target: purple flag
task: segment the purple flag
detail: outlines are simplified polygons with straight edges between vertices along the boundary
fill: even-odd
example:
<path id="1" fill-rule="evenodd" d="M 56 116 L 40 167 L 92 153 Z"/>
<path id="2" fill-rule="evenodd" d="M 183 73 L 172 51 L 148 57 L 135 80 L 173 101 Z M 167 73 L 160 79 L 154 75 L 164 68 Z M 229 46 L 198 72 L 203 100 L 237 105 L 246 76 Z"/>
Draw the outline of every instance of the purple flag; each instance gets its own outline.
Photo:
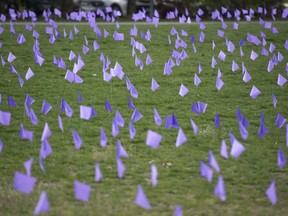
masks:
<path id="1" fill-rule="evenodd" d="M 287 79 L 283 76 L 280 74 L 278 74 L 277 84 L 282 87 L 284 84 L 285 86 L 285 84 L 287 81 Z"/>
<path id="2" fill-rule="evenodd" d="M 221 174 L 220 176 L 219 174 L 218 179 L 218 181 L 216 185 L 214 190 L 214 194 L 222 201 L 225 201 L 226 199 L 226 193 L 225 188 L 224 181 Z"/>
<path id="3" fill-rule="evenodd" d="M 154 108 L 154 119 L 155 123 L 157 126 L 161 126 L 162 122 L 162 120 L 156 108 Z"/>
<path id="4" fill-rule="evenodd" d="M 50 137 L 52 134 L 49 127 L 48 123 L 46 122 L 44 126 L 43 132 L 42 133 L 41 140 L 42 142 Z"/>
<path id="5" fill-rule="evenodd" d="M 76 180 L 74 182 L 74 195 L 77 200 L 84 202 L 88 202 L 89 200 L 91 188 L 91 186 L 87 184 L 80 182 Z"/>
<path id="6" fill-rule="evenodd" d="M 286 162 L 286 158 L 283 152 L 281 147 L 279 147 L 278 150 L 278 155 L 277 164 L 280 169 L 281 169 L 285 166 Z"/>
<path id="7" fill-rule="evenodd" d="M 275 125 L 279 128 L 280 128 L 285 124 L 286 120 L 286 118 L 285 118 L 281 115 L 278 113 L 277 112 Z"/>
<path id="8" fill-rule="evenodd" d="M 239 68 L 238 64 L 233 60 L 232 63 L 232 72 L 234 72 L 238 70 Z"/>
<path id="9" fill-rule="evenodd" d="M 154 92 L 160 87 L 158 83 L 156 82 L 154 78 L 152 78 L 151 86 L 151 90 Z"/>
<path id="10" fill-rule="evenodd" d="M 74 146 L 76 149 L 80 149 L 82 145 L 82 139 L 81 138 L 75 129 L 72 129 L 72 134 L 74 142 Z"/>
<path id="11" fill-rule="evenodd" d="M 217 161 L 213 154 L 214 153 L 210 150 L 209 149 L 208 156 L 208 162 L 210 166 L 214 168 L 217 172 L 220 172 L 220 166 L 219 166 Z"/>
<path id="12" fill-rule="evenodd" d="M 159 147 L 157 146 L 159 146 L 162 139 L 162 136 L 159 134 L 151 130 L 148 130 L 146 141 L 146 145 L 147 145 L 155 149 Z"/>
<path id="13" fill-rule="evenodd" d="M 138 206 L 140 207 L 148 210 L 152 208 L 149 201 L 144 192 L 141 185 L 138 185 L 137 187 L 137 191 L 135 201 L 134 203 Z"/>
<path id="14" fill-rule="evenodd" d="M 123 178 L 126 171 L 126 168 L 120 157 L 116 157 L 116 161 L 117 167 L 118 178 L 122 179 Z"/>
<path id="15" fill-rule="evenodd" d="M 97 161 L 95 165 L 95 182 L 97 183 L 101 181 L 103 177 L 102 174 L 101 170 L 100 169 L 100 165 L 98 161 Z"/>
<path id="16" fill-rule="evenodd" d="M 183 97 L 189 92 L 189 90 L 186 86 L 181 83 L 180 90 L 179 91 L 179 95 Z"/>
<path id="17" fill-rule="evenodd" d="M 271 203 L 272 205 L 276 205 L 277 201 L 277 197 L 276 190 L 275 182 L 273 179 L 270 185 L 267 189 L 265 193 L 267 197 Z"/>
<path id="18" fill-rule="evenodd" d="M 238 140 L 234 139 L 233 143 L 232 141 L 232 145 L 231 152 L 230 153 L 233 158 L 238 158 L 246 149 Z"/>
<path id="19" fill-rule="evenodd" d="M 129 131 L 130 139 L 133 140 L 134 139 L 136 134 L 136 130 L 131 120 L 129 123 Z"/>
<path id="20" fill-rule="evenodd" d="M 105 129 L 104 128 L 100 128 L 100 144 L 102 147 L 106 147 L 107 143 L 107 135 L 106 137 Z"/>
<path id="21" fill-rule="evenodd" d="M 187 143 L 187 139 L 182 129 L 180 128 L 178 131 L 177 139 L 176 140 L 176 145 L 175 143 L 176 147 L 178 147 L 185 143 L 186 141 Z"/>
<path id="22" fill-rule="evenodd" d="M 249 134 L 247 130 L 244 126 L 240 120 L 239 123 L 238 122 L 240 132 L 242 139 L 246 140 L 247 139 Z"/>
<path id="23" fill-rule="evenodd" d="M 5 125 L 3 126 L 8 126 L 10 125 L 11 113 L 9 112 L 2 112 L 0 109 L 0 124 Z"/>
<path id="24" fill-rule="evenodd" d="M 222 140 L 220 152 L 220 154 L 223 158 L 228 159 L 228 153 L 226 144 L 225 140 Z"/>
<path id="25" fill-rule="evenodd" d="M 194 85 L 197 86 L 201 83 L 201 81 L 197 74 L 195 72 L 194 77 Z"/>
<path id="26" fill-rule="evenodd" d="M 151 166 L 151 182 L 153 187 L 155 187 L 157 184 L 157 179 L 158 173 L 156 165 L 153 163 Z"/>
<path id="27" fill-rule="evenodd" d="M 34 215 L 39 215 L 37 214 L 48 212 L 50 209 L 50 207 L 48 199 L 46 192 L 47 191 L 42 191 L 42 192 L 36 205 L 34 211 Z"/>
<path id="28" fill-rule="evenodd" d="M 127 153 L 119 140 L 117 140 L 116 145 L 116 157 L 122 157 L 129 158 L 128 154 Z"/>
<path id="29" fill-rule="evenodd" d="M 220 117 L 218 113 L 216 113 L 215 116 L 214 125 L 218 127 L 219 128 L 221 128 L 220 123 Z"/>
<path id="30" fill-rule="evenodd" d="M 20 127 L 20 138 L 24 139 L 28 139 L 31 143 L 33 140 L 33 131 L 25 130 L 23 124 L 21 124 Z"/>
<path id="31" fill-rule="evenodd" d="M 218 91 L 224 86 L 224 82 L 222 81 L 220 77 L 217 76 L 216 81 L 216 87 Z"/>
<path id="32" fill-rule="evenodd" d="M 274 108 L 276 108 L 277 102 L 277 100 L 273 92 L 272 94 L 272 100 Z"/>
<path id="33" fill-rule="evenodd" d="M 213 173 L 214 173 L 212 169 L 202 161 L 200 161 L 200 175 L 205 178 L 206 178 L 209 183 L 211 183 L 211 182 L 213 178 Z"/>
<path id="34" fill-rule="evenodd" d="M 253 97 L 251 98 L 256 99 L 258 95 L 259 96 L 261 93 L 261 92 L 257 87 L 253 85 L 253 86 L 250 93 L 250 97 Z"/>
<path id="35" fill-rule="evenodd" d="M 31 176 L 31 169 L 33 162 L 33 157 L 31 157 L 31 158 L 23 163 L 24 167 L 25 167 L 26 173 L 27 176 Z"/>
<path id="36" fill-rule="evenodd" d="M 60 129 L 62 132 L 63 134 L 64 130 L 61 116 L 59 114 L 58 117 L 58 125 Z"/>
<path id="37" fill-rule="evenodd" d="M 14 189 L 21 192 L 26 194 L 30 194 L 33 190 L 33 188 L 37 180 L 35 177 L 32 177 L 24 174 L 17 171 L 14 174 L 14 181 L 13 186 L 14 184 Z"/>
<path id="38" fill-rule="evenodd" d="M 174 212 L 174 216 L 182 216 L 183 215 L 182 211 L 182 207 L 180 205 L 176 205 L 178 206 L 175 206 Z"/>
<path id="39" fill-rule="evenodd" d="M 49 140 L 44 139 L 46 140 L 42 141 L 40 152 L 40 156 L 42 159 L 46 159 L 49 155 L 53 153 L 52 149 L 48 141 Z"/>
<path id="40" fill-rule="evenodd" d="M 52 107 L 49 103 L 44 100 L 43 101 L 42 108 L 41 112 L 45 115 L 48 114 L 48 113 L 51 109 Z"/>
<path id="41" fill-rule="evenodd" d="M 252 79 L 248 71 L 245 71 L 242 79 L 246 84 L 248 82 Z"/>
<path id="42" fill-rule="evenodd" d="M 28 80 L 34 76 L 34 74 L 30 67 L 29 67 L 27 72 L 25 76 L 25 79 Z"/>
<path id="43" fill-rule="evenodd" d="M 17 106 L 17 104 L 12 97 L 9 96 L 7 97 L 8 101 L 8 106 Z"/>

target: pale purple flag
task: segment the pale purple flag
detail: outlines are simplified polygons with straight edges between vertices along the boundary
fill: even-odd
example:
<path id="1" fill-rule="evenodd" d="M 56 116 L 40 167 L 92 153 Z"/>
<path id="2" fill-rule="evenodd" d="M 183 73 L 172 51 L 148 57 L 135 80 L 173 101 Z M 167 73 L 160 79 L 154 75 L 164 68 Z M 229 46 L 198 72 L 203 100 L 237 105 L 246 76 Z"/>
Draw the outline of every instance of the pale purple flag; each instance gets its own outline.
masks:
<path id="1" fill-rule="evenodd" d="M 269 186 L 266 190 L 265 195 L 266 193 L 267 198 L 268 198 L 272 205 L 276 205 L 277 201 L 276 187 L 275 182 L 273 179 Z"/>
<path id="2" fill-rule="evenodd" d="M 222 140 L 220 151 L 220 154 L 223 158 L 228 159 L 228 152 L 225 140 Z"/>
<path id="3" fill-rule="evenodd" d="M 23 124 L 20 124 L 20 138 L 23 139 L 28 139 L 31 143 L 33 140 L 33 131 L 25 130 Z"/>
<path id="4" fill-rule="evenodd" d="M 175 145 L 177 146 L 175 147 L 178 147 L 185 143 L 186 141 L 187 143 L 187 139 L 182 129 L 180 128 L 178 131 L 178 133 Z"/>
<path id="5" fill-rule="evenodd" d="M 285 58 L 284 57 L 278 50 L 277 58 L 279 62 L 283 62 L 281 61 Z"/>
<path id="6" fill-rule="evenodd" d="M 69 58 L 68 58 L 70 61 L 74 59 L 75 57 L 76 59 L 76 55 L 71 49 L 69 56 Z"/>
<path id="7" fill-rule="evenodd" d="M 30 67 L 29 67 L 27 72 L 25 76 L 25 79 L 28 80 L 34 76 L 34 74 Z"/>
<path id="8" fill-rule="evenodd" d="M 139 185 L 137 186 L 137 190 L 136 197 L 134 203 L 138 206 L 140 207 L 148 210 L 152 208 L 148 199 L 145 194 L 141 185 Z"/>
<path id="9" fill-rule="evenodd" d="M 211 65 L 212 68 L 215 68 L 216 64 L 217 66 L 217 62 L 214 57 L 215 56 L 212 56 L 212 60 Z"/>
<path id="10" fill-rule="evenodd" d="M 273 69 L 275 65 L 272 60 L 269 60 L 267 68 L 267 71 L 270 73 Z"/>
<path id="11" fill-rule="evenodd" d="M 156 82 L 154 78 L 152 78 L 151 85 L 151 90 L 154 92 L 160 87 L 158 83 Z"/>
<path id="12" fill-rule="evenodd" d="M 218 58 L 223 61 L 225 61 L 226 55 L 221 49 L 218 55 Z"/>
<path id="13" fill-rule="evenodd" d="M 214 40 L 212 40 L 212 50 L 214 50 L 216 46 Z"/>
<path id="14" fill-rule="evenodd" d="M 35 184 L 37 180 L 35 177 L 29 176 L 24 174 L 17 171 L 15 171 L 14 176 L 14 181 L 13 185 L 14 189 L 21 192 L 26 194 L 30 194 L 33 190 Z"/>
<path id="15" fill-rule="evenodd" d="M 248 71 L 245 71 L 242 79 L 245 83 L 249 82 L 252 78 Z"/>
<path id="16" fill-rule="evenodd" d="M 45 115 L 49 113 L 48 112 L 52 109 L 52 107 L 47 101 L 43 100 L 42 108 L 41 112 Z"/>
<path id="17" fill-rule="evenodd" d="M 222 175 L 219 175 L 218 178 L 218 180 L 214 190 L 214 194 L 222 201 L 225 201 L 226 199 L 226 194 L 224 182 Z"/>
<path id="18" fill-rule="evenodd" d="M 155 187 L 156 186 L 158 181 L 157 182 L 158 173 L 156 165 L 153 163 L 151 166 L 151 182 L 153 187 Z"/>
<path id="19" fill-rule="evenodd" d="M 283 76 L 280 74 L 278 74 L 277 83 L 278 85 L 282 87 L 284 84 L 285 86 L 285 84 L 287 81 L 287 79 Z"/>
<path id="20" fill-rule="evenodd" d="M 194 85 L 196 86 L 200 86 L 198 85 L 202 82 L 201 81 L 197 74 L 195 72 L 194 77 Z"/>
<path id="21" fill-rule="evenodd" d="M 273 92 L 272 94 L 272 100 L 274 108 L 276 108 L 277 102 L 277 100 Z"/>
<path id="22" fill-rule="evenodd" d="M 218 29 L 217 31 L 217 35 L 222 38 L 224 37 L 225 32 Z"/>
<path id="23" fill-rule="evenodd" d="M 59 114 L 58 117 L 58 125 L 60 129 L 62 132 L 63 134 L 64 130 L 61 116 Z"/>
<path id="24" fill-rule="evenodd" d="M 89 47 L 88 47 L 84 45 L 83 44 L 82 50 L 84 55 L 86 55 L 89 51 Z"/>
<path id="25" fill-rule="evenodd" d="M 133 140 L 134 139 L 136 134 L 136 130 L 131 120 L 129 123 L 129 135 L 131 140 Z"/>
<path id="26" fill-rule="evenodd" d="M 240 49 L 240 56 L 243 57 L 244 55 L 244 53 L 241 46 Z"/>
<path id="27" fill-rule="evenodd" d="M 276 118 L 276 120 L 275 125 L 279 128 L 280 128 L 285 124 L 286 120 L 286 118 L 284 118 L 281 114 L 277 113 Z"/>
<path id="28" fill-rule="evenodd" d="M 46 191 L 42 191 L 42 192 L 36 205 L 34 211 L 34 215 L 39 215 L 37 214 L 48 212 L 50 209 L 50 207 Z"/>
<path id="29" fill-rule="evenodd" d="M 112 122 L 112 129 L 111 134 L 114 138 L 115 137 L 119 134 L 119 128 L 115 117 Z"/>
<path id="30" fill-rule="evenodd" d="M 105 129 L 104 128 L 100 128 L 100 144 L 102 147 L 106 147 L 108 139 L 107 141 L 107 139 L 106 132 L 105 134 Z"/>
<path id="31" fill-rule="evenodd" d="M 281 147 L 279 147 L 278 150 L 278 155 L 277 164 L 280 169 L 281 169 L 285 166 L 286 162 L 286 158 L 283 152 Z"/>
<path id="32" fill-rule="evenodd" d="M 123 33 L 119 33 L 116 31 L 115 30 L 113 36 L 114 40 L 119 41 L 123 41 L 124 39 L 124 34 Z"/>
<path id="33" fill-rule="evenodd" d="M 126 171 L 126 168 L 120 157 L 116 157 L 117 170 L 118 178 L 122 179 L 123 178 Z"/>
<path id="34" fill-rule="evenodd" d="M 254 60 L 253 61 L 257 59 L 259 55 L 253 50 L 251 52 L 250 59 Z"/>
<path id="35" fill-rule="evenodd" d="M 49 127 L 48 123 L 46 122 L 44 126 L 43 132 L 42 133 L 41 140 L 42 142 L 50 137 L 52 134 Z"/>
<path id="36" fill-rule="evenodd" d="M 261 92 L 257 87 L 253 85 L 253 86 L 250 93 L 250 97 L 254 99 L 256 99 L 261 93 Z"/>
<path id="37" fill-rule="evenodd" d="M 117 140 L 116 145 L 116 157 L 122 157 L 129 158 L 129 157 L 126 151 L 119 140 Z"/>
<path id="38" fill-rule="evenodd" d="M 98 161 L 97 161 L 95 165 L 95 178 L 94 178 L 96 183 L 100 182 L 102 179 L 103 178 L 102 173 L 100 169 L 100 165 Z"/>
<path id="39" fill-rule="evenodd" d="M 74 147 L 77 149 L 80 149 L 82 145 L 82 139 L 81 138 L 75 129 L 72 129 L 72 134 L 74 143 Z"/>
<path id="40" fill-rule="evenodd" d="M 216 79 L 216 87 L 218 91 L 224 86 L 224 82 L 218 77 Z M 221 73 L 221 72 L 220 71 L 220 73 Z"/>
<path id="41" fill-rule="evenodd" d="M 123 127 L 124 127 L 125 121 L 122 116 L 120 112 L 117 110 L 116 109 L 115 120 L 118 126 Z"/>
<path id="42" fill-rule="evenodd" d="M 38 123 L 38 119 L 33 109 L 31 107 L 29 114 L 30 119 L 32 124 L 37 125 Z M 1 120 L 1 116 L 0 118 Z"/>
<path id="43" fill-rule="evenodd" d="M 203 71 L 202 66 L 202 65 L 199 61 L 198 66 L 198 74 L 199 74 Z"/>
<path id="44" fill-rule="evenodd" d="M 40 156 L 42 159 L 46 159 L 49 155 L 53 153 L 52 149 L 48 141 L 49 140 L 45 140 L 43 141 L 42 142 L 40 152 Z"/>
<path id="45" fill-rule="evenodd" d="M 181 83 L 180 90 L 179 91 L 179 95 L 183 97 L 189 92 L 189 90 L 186 86 Z"/>
<path id="46" fill-rule="evenodd" d="M 148 130 L 146 141 L 146 145 L 147 145 L 155 149 L 159 147 L 157 146 L 159 146 L 162 139 L 162 136 L 159 134 L 151 130 Z"/>
<path id="47" fill-rule="evenodd" d="M 213 178 L 213 173 L 214 173 L 212 169 L 202 161 L 200 161 L 200 175 L 205 178 L 206 178 L 209 183 L 211 183 L 211 182 Z"/>
<path id="48" fill-rule="evenodd" d="M 174 211 L 174 216 L 182 216 L 183 215 L 182 211 L 182 207 L 180 205 L 176 205 Z"/>
<path id="49" fill-rule="evenodd" d="M 80 105 L 80 119 L 89 120 L 91 119 L 92 115 L 92 107 L 88 106 Z"/>
<path id="50" fill-rule="evenodd" d="M 260 121 L 260 126 L 258 130 L 258 137 L 261 138 L 265 136 L 269 131 L 266 126 L 265 127 L 264 121 Z"/>
<path id="51" fill-rule="evenodd" d="M 246 140 L 248 138 L 249 134 L 247 130 L 244 125 L 243 125 L 241 121 L 239 121 L 239 124 L 238 122 L 240 132 L 242 139 Z"/>
<path id="52" fill-rule="evenodd" d="M 205 39 L 205 33 L 202 31 L 201 30 L 199 37 L 199 42 L 203 43 Z"/>
<path id="53" fill-rule="evenodd" d="M 227 47 L 227 51 L 231 53 L 233 53 L 235 49 L 235 45 L 231 42 L 233 41 L 229 41 Z"/>
<path id="54" fill-rule="evenodd" d="M 89 200 L 91 188 L 91 186 L 87 184 L 80 182 L 76 180 L 74 182 L 74 195 L 77 200 L 84 202 L 88 202 Z"/>
<path id="55" fill-rule="evenodd" d="M 232 72 L 234 72 L 238 70 L 239 68 L 238 64 L 233 60 L 232 63 Z"/>
<path id="56" fill-rule="evenodd" d="M 146 61 L 146 65 L 150 65 L 153 61 L 149 54 L 147 54 Z"/>
<path id="57" fill-rule="evenodd" d="M 190 117 L 190 121 L 194 134 L 196 135 L 198 132 L 198 127 L 192 119 Z"/>
<path id="58" fill-rule="evenodd" d="M 232 144 L 231 152 L 230 153 L 233 158 L 237 158 L 246 150 L 245 146 L 243 146 L 235 137 L 234 140 Z"/>
<path id="59" fill-rule="evenodd" d="M 33 161 L 33 157 L 30 158 L 30 159 L 24 162 L 23 161 L 24 168 L 25 166 L 26 174 L 27 176 L 31 176 L 31 169 L 34 159 Z"/>
<path id="60" fill-rule="evenodd" d="M 154 108 L 154 119 L 155 123 L 157 126 L 161 126 L 162 122 L 162 120 L 156 108 Z"/>
<path id="61" fill-rule="evenodd" d="M 269 52 L 272 53 L 273 53 L 276 48 L 276 47 L 271 41 L 269 48 Z"/>
<path id="62" fill-rule="evenodd" d="M 210 166 L 214 168 L 217 172 L 220 172 L 220 167 L 215 157 L 214 156 L 212 151 L 210 150 L 209 149 L 208 156 L 208 162 Z"/>
<path id="63" fill-rule="evenodd" d="M 8 59 L 6 60 L 10 63 L 13 62 L 16 58 L 15 54 L 14 56 L 13 53 L 9 52 Z"/>

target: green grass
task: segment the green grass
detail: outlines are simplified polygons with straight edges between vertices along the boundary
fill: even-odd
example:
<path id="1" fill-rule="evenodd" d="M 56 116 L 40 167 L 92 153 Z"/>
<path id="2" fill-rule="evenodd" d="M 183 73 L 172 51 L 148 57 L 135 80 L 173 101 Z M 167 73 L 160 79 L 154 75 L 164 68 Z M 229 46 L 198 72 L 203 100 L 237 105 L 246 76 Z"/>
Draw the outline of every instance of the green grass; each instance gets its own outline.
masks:
<path id="1" fill-rule="evenodd" d="M 18 58 L 12 63 L 23 79 L 29 66 L 36 75 L 20 89 L 17 75 L 10 73 L 8 64 L 1 70 L 0 91 L 2 98 L 1 111 L 7 111 L 12 113 L 11 125 L 7 127 L 0 125 L 0 136 L 4 145 L 0 158 L 0 215 L 31 215 L 34 209 L 42 190 L 46 190 L 51 208 L 49 215 L 171 215 L 176 205 L 182 205 L 184 215 L 285 215 L 288 209 L 287 165 L 282 169 L 277 168 L 277 157 L 278 147 L 282 147 L 284 154 L 288 157 L 288 151 L 286 147 L 285 126 L 279 129 L 274 125 L 277 112 L 287 118 L 287 84 L 281 88 L 277 84 L 278 73 L 286 76 L 285 67 L 288 55 L 284 45 L 288 31 L 285 23 L 280 22 L 273 24 L 281 33 L 273 35 L 271 31 L 254 23 L 239 23 L 239 30 L 233 30 L 232 23 L 228 23 L 228 27 L 224 35 L 235 44 L 234 54 L 227 52 L 224 38 L 217 37 L 217 29 L 221 29 L 221 23 L 207 23 L 204 31 L 206 36 L 204 43 L 199 43 L 198 38 L 200 31 L 198 25 L 174 25 L 179 34 L 182 28 L 189 33 L 189 37 L 181 37 L 188 45 L 186 51 L 189 57 L 181 62 L 181 66 L 173 68 L 171 76 L 163 75 L 164 63 L 168 61 L 174 47 L 175 36 L 171 36 L 172 44 L 168 44 L 167 37 L 173 25 L 137 25 L 139 36 L 134 38 L 145 45 L 147 52 L 141 55 L 138 50 L 136 55 L 144 61 L 148 52 L 155 62 L 141 70 L 135 66 L 131 51 L 129 31 L 132 25 L 120 25 L 120 30 L 113 25 L 98 25 L 101 30 L 105 29 L 111 34 L 106 38 L 97 38 L 89 25 L 77 25 L 79 32 L 72 41 L 62 37 L 50 45 L 49 38 L 45 33 L 45 26 L 36 24 L 35 28 L 41 35 L 39 39 L 41 52 L 45 60 L 43 66 L 36 65 L 33 56 L 33 38 L 23 25 L 15 25 L 16 35 L 10 35 L 9 25 L 3 25 L 5 31 L 0 36 L 0 40 L 3 44 L 0 53 L 6 59 L 10 51 Z M 110 67 L 114 67 L 116 60 L 120 63 L 125 73 L 138 90 L 139 95 L 138 99 L 132 99 L 135 106 L 143 114 L 143 118 L 134 124 L 137 134 L 134 140 L 130 140 L 128 124 L 133 112 L 127 105 L 130 95 L 126 88 L 125 77 L 122 81 L 115 77 L 110 83 L 103 82 L 102 63 L 99 59 L 101 52 L 111 60 Z M 272 54 L 267 57 L 261 55 L 261 47 L 247 42 L 243 47 L 245 55 L 241 59 L 238 45 L 241 38 L 246 40 L 247 32 L 260 37 L 260 31 L 266 32 L 267 50 L 271 41 L 276 47 L 275 55 L 279 50 L 285 58 L 269 74 L 266 69 Z M 221 168 L 220 172 L 225 182 L 227 200 L 222 202 L 213 194 L 218 175 L 215 171 L 211 185 L 200 175 L 199 160 L 207 162 L 208 152 L 211 148 Z M 66 71 L 53 64 L 53 55 L 63 58 L 68 69 L 72 70 L 74 61 L 68 61 L 70 49 L 81 55 L 86 65 L 78 73 L 84 80 L 84 84 L 72 84 L 64 79 Z M 26 195 L 13 189 L 13 179 L 15 171 L 25 172 L 23 162 L 31 157 L 35 158 L 31 174 L 37 178 L 36 186 L 30 195 Z M 222 138 L 226 140 L 227 145 L 230 151 L 229 130 L 246 147 L 246 151 L 237 159 L 224 160 L 219 153 Z M 39 167 L 40 140 L 45 122 L 48 122 L 53 135 L 48 139 L 54 153 L 45 160 L 46 174 Z M 189 141 L 177 149 L 175 143 L 178 131 L 174 129 L 165 130 L 165 115 L 175 114 Z M 118 179 L 116 169 L 115 152 L 117 140 L 120 140 L 129 155 L 129 159 L 122 159 L 127 170 L 123 179 Z M 74 198 L 73 183 L 74 179 L 91 185 L 92 189 L 89 203 L 82 203 Z M 98 113 L 96 117 L 88 121 L 80 120 L 77 99 L 78 90 L 83 97 L 82 105 L 92 105 Z M 235 114 L 238 106 L 251 124 L 248 128 L 249 136 L 246 141 L 241 139 Z M 152 206 L 152 210 L 148 211 L 134 205 L 137 184 L 141 184 Z M 39 120 L 38 125 L 32 125 L 25 113 L 24 104 L 26 93 L 36 99 L 32 106 Z M 117 109 L 125 120 L 125 126 L 116 138 L 111 137 L 111 124 Z M 145 142 L 148 129 L 154 130 L 163 136 L 160 146 L 156 150 L 146 146 Z M 273 207 L 264 194 L 272 179 L 276 181 L 278 204 Z M 261 110 L 264 114 L 269 132 L 263 139 L 257 137 Z M 191 103 L 201 101 L 208 103 L 207 111 L 199 116 L 191 111 Z M 22 122 L 25 129 L 34 131 L 33 143 L 19 138 L 19 127 Z M 68 118 L 59 110 L 61 98 L 65 99 L 74 111 L 72 118 Z M 152 161 L 156 164 L 158 171 L 158 185 L 153 189 L 150 180 L 150 170 Z M 98 159 L 104 177 L 101 183 L 94 183 L 94 166 Z M 72 133 L 73 127 L 83 139 L 83 146 L 79 151 L 74 148 Z M 218 66 L 223 74 L 224 87 L 219 91 L 214 87 Z M 253 79 L 246 84 L 242 81 L 241 64 L 242 60 Z M 108 140 L 108 146 L 104 149 L 99 144 L 100 127 L 104 127 Z M 198 88 L 193 85 L 194 74 L 198 72 L 199 61 L 203 66 L 203 71 L 199 76 L 202 81 Z M 153 122 L 153 108 L 157 109 L 163 120 L 162 127 L 157 127 Z M 47 115 L 41 114 L 41 107 L 44 99 L 54 107 Z M 254 100 L 249 95 L 253 84 L 263 93 Z M 114 41 L 112 35 L 115 30 L 125 34 L 125 41 Z M 139 37 L 141 31 L 145 32 L 149 29 L 152 35 L 151 43 Z M 90 51 L 85 57 L 82 53 L 85 34 L 89 42 Z M 184 98 L 178 94 L 182 82 L 190 91 Z M 27 42 L 19 46 L 16 41 L 18 33 L 24 33 Z M 161 87 L 154 93 L 150 90 L 152 76 Z M 221 130 L 213 125 L 216 112 L 221 116 Z M 7 107 L 7 96 L 11 96 L 17 103 L 18 107 Z M 190 123 L 191 117 L 199 127 L 198 135 L 194 135 Z M 105 98 L 109 101 L 113 108 L 113 113 L 106 112 L 104 105 Z M 231 68 L 232 60 L 236 61 L 241 69 L 232 74 Z M 57 115 L 63 117 L 64 133 L 58 128 Z M 191 35 L 196 36 L 196 55 L 189 41 Z M 62 34 L 64 26 L 68 34 L 74 25 L 59 25 L 58 29 Z M 223 63 L 217 57 L 221 49 L 228 55 Z M 255 61 L 250 60 L 250 53 L 252 49 L 260 55 Z M 278 101 L 277 108 L 273 107 L 271 96 L 273 91 Z M 211 67 L 211 59 L 213 55 L 219 64 L 213 70 Z M 92 42 L 96 40 L 102 48 L 94 52 Z M 211 49 L 213 38 L 216 45 L 215 51 Z"/>

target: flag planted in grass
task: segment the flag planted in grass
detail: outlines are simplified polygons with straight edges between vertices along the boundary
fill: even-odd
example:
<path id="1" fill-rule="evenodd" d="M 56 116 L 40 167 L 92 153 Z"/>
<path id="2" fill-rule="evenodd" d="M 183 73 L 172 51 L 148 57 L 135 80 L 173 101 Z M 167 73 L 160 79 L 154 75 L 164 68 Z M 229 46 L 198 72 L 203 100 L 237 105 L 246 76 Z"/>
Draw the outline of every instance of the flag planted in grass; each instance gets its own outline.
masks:
<path id="1" fill-rule="evenodd" d="M 74 182 L 74 195 L 77 200 L 84 202 L 88 202 L 90 197 L 91 186 L 87 184 L 80 182 L 76 180 Z"/>
<path id="2" fill-rule="evenodd" d="M 34 215 L 39 215 L 37 214 L 48 212 L 50 209 L 50 205 L 48 199 L 48 197 L 46 191 L 42 191 L 42 192 L 36 205 L 34 211 Z"/>
<path id="3" fill-rule="evenodd" d="M 138 206 L 140 207 L 148 210 L 152 208 L 150 203 L 148 199 L 145 194 L 141 185 L 138 185 L 137 188 L 136 197 L 134 203 Z"/>

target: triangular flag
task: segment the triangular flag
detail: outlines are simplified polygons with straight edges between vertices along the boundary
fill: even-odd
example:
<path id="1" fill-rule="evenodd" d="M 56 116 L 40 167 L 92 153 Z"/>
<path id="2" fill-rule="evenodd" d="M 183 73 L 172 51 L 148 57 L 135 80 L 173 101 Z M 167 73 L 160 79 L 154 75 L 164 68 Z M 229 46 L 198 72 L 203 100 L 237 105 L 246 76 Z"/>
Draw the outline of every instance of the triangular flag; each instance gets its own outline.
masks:
<path id="1" fill-rule="evenodd" d="M 228 153 L 226 144 L 225 140 L 222 140 L 220 152 L 220 154 L 223 158 L 228 159 Z"/>
<path id="2" fill-rule="evenodd" d="M 189 90 L 185 85 L 181 84 L 179 92 L 179 95 L 183 97 L 189 92 Z"/>
<path id="3" fill-rule="evenodd" d="M 208 162 L 210 166 L 214 168 L 217 172 L 220 172 L 220 166 L 219 166 L 217 161 L 213 154 L 214 153 L 210 150 L 209 149 L 208 156 Z"/>
<path id="4" fill-rule="evenodd" d="M 267 189 L 265 193 L 267 197 L 271 203 L 272 205 L 276 205 L 277 201 L 277 197 L 276 190 L 275 182 L 273 179 L 272 181 Z"/>
<path id="5" fill-rule="evenodd" d="M 178 131 L 178 133 L 175 145 L 177 146 L 175 147 L 178 147 L 185 143 L 186 141 L 187 143 L 187 139 L 182 129 L 180 128 Z"/>
<path id="6" fill-rule="evenodd" d="M 232 141 L 232 145 L 231 152 L 230 153 L 233 158 L 237 158 L 246 150 L 245 146 L 242 145 L 238 140 L 234 139 L 233 143 Z"/>
<path id="7" fill-rule="evenodd" d="M 100 165 L 98 161 L 97 161 L 95 165 L 95 182 L 97 183 L 101 181 L 103 177 L 102 174 L 101 170 L 100 169 Z"/>
<path id="8" fill-rule="evenodd" d="M 105 133 L 105 129 L 103 128 L 101 128 L 100 131 L 100 144 L 102 147 L 106 147 L 107 143 L 107 137 Z"/>
<path id="9" fill-rule="evenodd" d="M 43 143 L 43 141 L 48 139 L 52 134 L 49 127 L 48 123 L 46 122 L 44 126 L 43 132 L 42 133 L 41 140 Z"/>
<path id="10" fill-rule="evenodd" d="M 256 99 L 258 95 L 259 96 L 261 93 L 261 92 L 257 87 L 253 85 L 253 86 L 250 93 L 250 97 L 253 97 L 251 98 Z"/>
<path id="11" fill-rule="evenodd" d="M 137 187 L 137 191 L 135 200 L 135 204 L 138 206 L 148 210 L 152 208 L 148 199 L 145 194 L 141 185 L 138 185 Z"/>
<path id="12" fill-rule="evenodd" d="M 280 169 L 281 169 L 285 166 L 286 162 L 286 158 L 283 152 L 281 147 L 279 147 L 278 150 L 278 155 L 277 164 Z"/>
<path id="13" fill-rule="evenodd" d="M 209 183 L 212 181 L 213 177 L 213 173 L 214 173 L 212 169 L 202 161 L 200 161 L 200 175 L 205 178 L 206 178 Z"/>
<path id="14" fill-rule="evenodd" d="M 226 194 L 224 182 L 222 175 L 219 175 L 218 177 L 218 181 L 215 187 L 214 192 L 214 193 L 220 200 L 225 201 L 226 199 Z"/>
<path id="15" fill-rule="evenodd" d="M 52 107 L 47 101 L 43 100 L 42 108 L 41 112 L 45 115 L 49 114 L 48 113 L 52 108 Z"/>
<path id="16" fill-rule="evenodd" d="M 123 178 L 126 171 L 126 168 L 120 157 L 116 157 L 117 168 L 118 178 L 122 179 Z"/>
<path id="17" fill-rule="evenodd" d="M 80 149 L 82 145 L 82 139 L 81 138 L 75 129 L 72 129 L 72 134 L 74 142 L 74 146 L 76 149 Z"/>
<path id="18" fill-rule="evenodd" d="M 48 212 L 50 209 L 50 207 L 46 191 L 42 191 L 42 192 L 36 205 L 34 210 L 34 214 L 37 215 L 41 213 Z"/>
<path id="19" fill-rule="evenodd" d="M 287 79 L 283 76 L 280 74 L 278 74 L 277 83 L 278 85 L 282 87 L 287 81 Z"/>

